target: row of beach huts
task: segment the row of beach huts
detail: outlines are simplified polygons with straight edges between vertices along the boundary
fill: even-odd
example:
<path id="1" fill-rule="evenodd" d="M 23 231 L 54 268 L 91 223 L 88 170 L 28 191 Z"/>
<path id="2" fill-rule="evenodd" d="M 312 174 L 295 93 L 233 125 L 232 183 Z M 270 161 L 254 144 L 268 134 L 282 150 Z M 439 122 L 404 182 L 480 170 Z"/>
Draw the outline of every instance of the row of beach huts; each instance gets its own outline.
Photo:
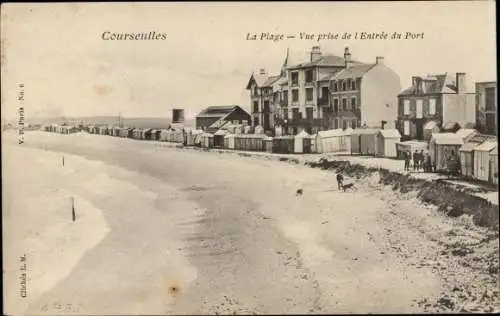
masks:
<path id="1" fill-rule="evenodd" d="M 215 148 L 244 151 L 256 151 L 285 154 L 334 153 L 341 155 L 360 155 L 404 159 L 406 153 L 422 152 L 429 153 L 434 170 L 439 172 L 447 170 L 449 159 L 457 159 L 460 163 L 460 172 L 463 177 L 498 184 L 498 161 L 497 140 L 495 136 L 483 135 L 472 129 L 460 129 L 454 133 L 433 133 L 428 137 L 429 141 L 401 141 L 401 136 L 397 129 L 338 129 L 321 131 L 314 135 L 310 135 L 303 131 L 294 136 L 282 136 L 270 137 L 264 134 L 262 130 L 256 128 L 252 131 L 248 127 L 227 125 L 227 126 L 211 133 L 202 130 L 183 128 L 157 129 L 143 128 L 132 128 L 113 126 L 87 126 L 84 130 L 91 134 L 105 135 L 142 140 L 182 143 L 186 146 L 196 146 L 204 148 Z M 54 125 L 43 127 L 47 131 L 69 134 L 80 130 L 73 126 L 59 126 Z"/>

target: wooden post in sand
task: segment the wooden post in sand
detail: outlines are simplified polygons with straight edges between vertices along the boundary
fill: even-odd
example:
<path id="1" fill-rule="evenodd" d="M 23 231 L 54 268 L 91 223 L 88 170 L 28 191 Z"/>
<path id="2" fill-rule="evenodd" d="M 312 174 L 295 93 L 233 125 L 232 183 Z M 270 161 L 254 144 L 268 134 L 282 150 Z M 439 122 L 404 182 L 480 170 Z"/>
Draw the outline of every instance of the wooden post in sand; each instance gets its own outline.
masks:
<path id="1" fill-rule="evenodd" d="M 74 197 L 71 198 L 72 210 L 72 219 L 74 223 L 76 220 L 76 216 L 74 204 Z"/>

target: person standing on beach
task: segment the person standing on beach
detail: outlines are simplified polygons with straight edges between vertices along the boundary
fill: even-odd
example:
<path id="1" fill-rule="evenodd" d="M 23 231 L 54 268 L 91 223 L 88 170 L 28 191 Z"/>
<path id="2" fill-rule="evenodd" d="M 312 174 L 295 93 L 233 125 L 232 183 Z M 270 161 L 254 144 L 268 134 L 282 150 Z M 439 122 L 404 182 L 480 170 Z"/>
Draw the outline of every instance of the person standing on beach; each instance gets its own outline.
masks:
<path id="1" fill-rule="evenodd" d="M 405 171 L 409 171 L 410 170 L 410 166 L 411 154 L 409 150 L 404 153 L 404 163 L 405 161 L 404 169 Z"/>
<path id="2" fill-rule="evenodd" d="M 418 151 L 414 150 L 416 151 L 413 153 L 413 169 L 415 172 L 418 168 L 419 159 L 418 158 Z"/>

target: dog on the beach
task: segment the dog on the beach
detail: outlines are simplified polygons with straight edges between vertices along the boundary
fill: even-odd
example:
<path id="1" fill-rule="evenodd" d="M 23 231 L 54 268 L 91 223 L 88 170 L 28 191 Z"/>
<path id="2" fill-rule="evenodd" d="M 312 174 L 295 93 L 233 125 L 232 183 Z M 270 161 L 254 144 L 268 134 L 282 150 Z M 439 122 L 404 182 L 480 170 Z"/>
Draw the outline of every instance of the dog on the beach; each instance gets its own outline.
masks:
<path id="1" fill-rule="evenodd" d="M 355 187 L 354 188 L 354 183 L 350 183 L 346 184 L 344 184 L 343 183 L 342 188 L 345 193 L 348 189 L 354 189 Z"/>
<path id="2" fill-rule="evenodd" d="M 297 189 L 296 194 L 298 196 L 303 194 L 303 190 L 301 189 Z"/>

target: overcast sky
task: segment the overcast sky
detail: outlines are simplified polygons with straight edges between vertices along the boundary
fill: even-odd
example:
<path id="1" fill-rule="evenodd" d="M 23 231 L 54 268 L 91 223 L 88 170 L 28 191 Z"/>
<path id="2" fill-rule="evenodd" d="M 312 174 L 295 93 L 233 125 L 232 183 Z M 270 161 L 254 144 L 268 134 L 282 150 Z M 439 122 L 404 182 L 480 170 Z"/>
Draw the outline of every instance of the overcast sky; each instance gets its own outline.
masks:
<path id="1" fill-rule="evenodd" d="M 18 82 L 25 85 L 25 116 L 53 116 L 116 115 L 121 112 L 122 116 L 170 116 L 172 107 L 184 107 L 189 118 L 208 105 L 238 104 L 249 108 L 248 92 L 244 89 L 252 72 L 264 67 L 270 72 L 278 72 L 289 46 L 293 61 L 300 61 L 317 42 L 297 38 L 277 42 L 269 41 L 246 41 L 247 33 L 279 33 L 296 35 L 300 32 L 314 33 L 375 32 L 424 32 L 424 40 L 331 40 L 319 42 L 322 52 L 342 55 L 345 46 L 349 46 L 354 59 L 366 62 L 374 62 L 376 56 L 384 56 L 386 64 L 399 74 L 403 87 L 408 86 L 413 75 L 451 71 L 466 72 L 473 81 L 496 81 L 495 7 L 492 1 L 463 2 L 343 3 L 175 3 L 132 4 L 107 3 L 65 4 L 8 4 L 2 6 L 2 116 L 9 118 L 16 115 L 18 104 L 16 97 Z M 100 35 L 106 31 L 121 33 L 157 32 L 167 34 L 167 41 L 103 41 Z"/>

